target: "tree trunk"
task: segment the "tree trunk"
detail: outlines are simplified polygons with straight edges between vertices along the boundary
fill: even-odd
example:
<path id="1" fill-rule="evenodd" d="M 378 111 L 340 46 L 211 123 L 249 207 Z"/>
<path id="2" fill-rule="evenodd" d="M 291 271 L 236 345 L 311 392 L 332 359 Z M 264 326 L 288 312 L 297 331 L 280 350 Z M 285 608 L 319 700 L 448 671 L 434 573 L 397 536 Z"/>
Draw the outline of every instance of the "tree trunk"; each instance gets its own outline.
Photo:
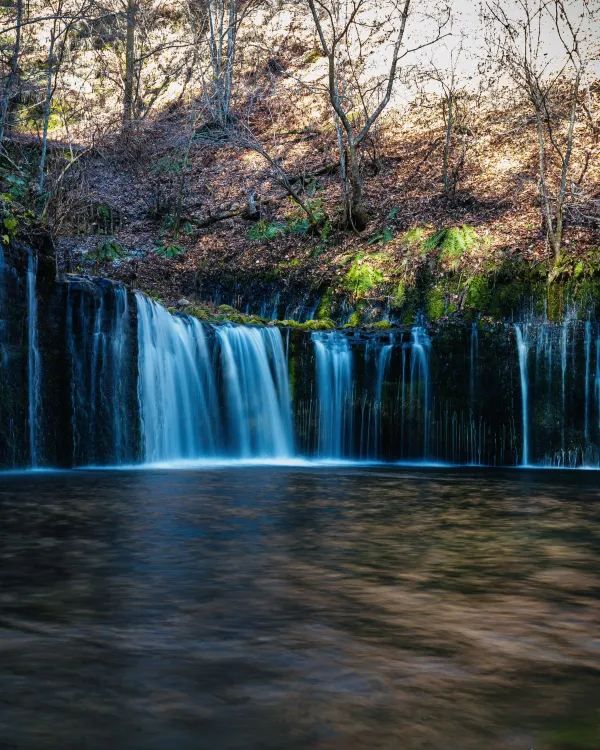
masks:
<path id="1" fill-rule="evenodd" d="M 560 252 L 562 239 L 562 218 L 560 228 L 554 226 L 554 218 L 550 198 L 548 194 L 548 189 L 546 171 L 546 148 L 544 136 L 542 117 L 542 104 L 539 100 L 534 99 L 534 106 L 536 110 L 536 126 L 538 142 L 539 172 L 539 190 L 542 209 L 542 213 L 546 227 L 547 238 L 553 254 L 556 260 L 560 256 Z M 557 229 L 560 229 L 557 236 Z"/>
<path id="2" fill-rule="evenodd" d="M 16 4 L 15 33 L 15 40 L 11 57 L 10 69 L 3 94 L 0 112 L 0 143 L 2 142 L 10 115 L 15 86 L 19 78 L 19 66 L 21 42 L 21 28 L 23 17 L 23 0 L 17 0 Z"/>
<path id="3" fill-rule="evenodd" d="M 138 0 L 127 0 L 126 17 L 126 39 L 125 62 L 124 96 L 123 103 L 123 130 L 127 127 L 133 119 L 134 98 L 135 60 L 135 35 L 137 19 Z"/>
<path id="4" fill-rule="evenodd" d="M 443 178 L 444 192 L 447 199 L 451 198 L 451 191 L 449 175 L 449 165 L 453 125 L 453 96 L 450 92 L 447 99 L 447 104 L 448 108 L 445 138 L 443 165 Z"/>
<path id="5" fill-rule="evenodd" d="M 237 0 L 229 0 L 229 16 L 227 34 L 227 46 L 223 85 L 223 93 L 222 114 L 223 122 L 227 122 L 230 114 L 233 79 L 233 68 L 236 50 L 237 30 Z"/>
<path id="6" fill-rule="evenodd" d="M 368 214 L 363 204 L 363 182 L 361 173 L 359 156 L 357 148 L 353 142 L 348 144 L 347 157 L 347 174 L 349 190 L 349 194 L 347 203 L 346 220 L 348 227 L 358 231 L 364 230 L 368 222 Z"/>
<path id="7" fill-rule="evenodd" d="M 47 154 L 47 142 L 50 117 L 54 91 L 53 91 L 54 59 L 57 35 L 56 22 L 51 30 L 47 61 L 46 84 L 43 112 L 42 137 L 38 174 L 37 187 L 39 206 L 43 206 L 44 202 L 43 196 L 45 185 L 45 174 Z"/>

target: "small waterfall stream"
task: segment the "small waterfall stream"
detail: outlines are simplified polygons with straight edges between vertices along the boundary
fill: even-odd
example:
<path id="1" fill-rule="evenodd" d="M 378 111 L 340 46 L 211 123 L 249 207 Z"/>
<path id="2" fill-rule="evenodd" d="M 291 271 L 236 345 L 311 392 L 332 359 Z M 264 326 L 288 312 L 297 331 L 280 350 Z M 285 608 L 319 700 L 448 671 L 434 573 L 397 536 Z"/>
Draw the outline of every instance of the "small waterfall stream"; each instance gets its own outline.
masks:
<path id="1" fill-rule="evenodd" d="M 280 331 L 276 328 L 243 327 L 226 325 L 214 328 L 219 343 L 224 385 L 224 409 L 227 413 L 229 441 L 228 455 L 244 458 L 279 458 L 290 457 L 294 454 L 291 408 L 287 363 Z"/>
<path id="2" fill-rule="evenodd" d="M 423 451 L 422 456 L 425 460 L 429 457 L 430 413 L 430 374 L 429 357 L 431 342 L 423 326 L 416 326 L 412 329 L 411 336 L 410 392 L 410 404 L 411 414 L 415 414 L 419 406 L 422 417 Z"/>
<path id="3" fill-rule="evenodd" d="M 7 293 L 5 287 L 5 277 L 9 271 L 5 259 L 4 249 L 0 243 L 0 380 L 3 380 L 3 371 L 7 365 L 8 357 L 5 343 L 8 338 L 7 330 L 8 324 L 5 318 L 5 309 Z"/>
<path id="4" fill-rule="evenodd" d="M 82 289 L 70 285 L 67 290 L 66 311 L 66 350 L 70 373 L 71 425 L 74 463 L 79 464 L 100 464 L 108 462 L 123 463 L 133 460 L 131 448 L 131 428 L 127 407 L 129 382 L 131 378 L 129 367 L 131 352 L 129 298 L 124 286 L 89 284 Z"/>
<path id="5" fill-rule="evenodd" d="M 204 328 L 198 321 L 190 317 L 172 316 L 162 306 L 136 292 L 136 302 L 138 321 L 138 365 L 139 371 L 138 394 L 141 419 L 142 453 L 145 462 L 156 462 L 216 455 L 217 448 L 216 435 L 220 421 L 212 363 L 210 359 Z"/>
<path id="6" fill-rule="evenodd" d="M 365 369 L 369 369 L 372 374 L 373 389 L 366 387 L 361 400 L 361 415 L 360 456 L 372 460 L 376 460 L 381 456 L 382 420 L 382 415 L 385 403 L 384 396 L 384 384 L 388 371 L 394 346 L 393 335 L 390 334 L 388 343 L 383 343 L 378 340 L 368 341 L 365 350 Z"/>
<path id="7" fill-rule="evenodd" d="M 528 357 L 527 326 L 515 325 L 515 329 L 519 367 L 520 379 L 521 411 L 522 441 L 521 464 L 525 466 L 529 465 L 529 416 L 528 403 L 529 393 L 527 361 Z"/>
<path id="8" fill-rule="evenodd" d="M 523 465 L 545 465 L 563 467 L 573 467 L 579 465 L 598 465 L 600 461 L 600 395 L 597 384 L 598 372 L 600 368 L 600 326 L 590 321 L 580 322 L 571 314 L 560 324 L 543 321 L 532 321 L 514 326 L 517 346 L 520 380 L 522 446 L 521 461 Z"/>
<path id="9" fill-rule="evenodd" d="M 353 355 L 347 336 L 334 332 L 313 332 L 312 337 L 314 348 L 319 405 L 318 430 L 318 454 L 320 458 L 333 459 L 351 457 L 353 420 Z"/>
<path id="10" fill-rule="evenodd" d="M 30 464 L 33 469 L 39 465 L 41 412 L 42 408 L 41 379 L 41 361 L 38 337 L 38 308 L 36 287 L 37 271 L 37 259 L 34 253 L 29 253 L 26 279 L 27 295 L 28 367 L 28 426 L 30 457 Z"/>

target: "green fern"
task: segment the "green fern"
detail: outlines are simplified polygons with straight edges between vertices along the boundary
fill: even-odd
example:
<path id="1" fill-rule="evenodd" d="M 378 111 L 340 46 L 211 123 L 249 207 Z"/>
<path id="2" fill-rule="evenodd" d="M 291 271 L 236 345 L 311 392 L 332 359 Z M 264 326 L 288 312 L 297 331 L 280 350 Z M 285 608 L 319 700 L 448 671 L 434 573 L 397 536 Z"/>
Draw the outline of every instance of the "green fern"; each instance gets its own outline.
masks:
<path id="1" fill-rule="evenodd" d="M 379 244 L 387 244 L 392 240 L 394 236 L 393 229 L 388 225 L 370 237 L 366 244 L 368 245 Z"/>
<path id="2" fill-rule="evenodd" d="M 468 225 L 463 225 L 459 227 L 452 227 L 440 230 L 435 233 L 423 242 L 423 250 L 427 252 L 431 252 L 438 249 L 440 253 L 440 260 L 452 270 L 456 270 L 463 255 L 471 249 L 478 241 L 478 236 L 474 228 Z"/>
<path id="3" fill-rule="evenodd" d="M 162 246 L 158 246 L 156 249 L 156 253 L 160 256 L 164 258 L 171 259 L 177 258 L 185 253 L 185 249 L 179 245 L 173 243 L 173 244 Z"/>
<path id="4" fill-rule="evenodd" d="M 123 256 L 125 254 L 125 250 L 121 244 L 114 239 L 108 239 L 97 246 L 95 253 L 95 259 L 100 262 L 112 262 Z"/>
<path id="5" fill-rule="evenodd" d="M 265 219 L 261 219 L 251 227 L 248 233 L 249 238 L 256 241 L 271 240 L 285 233 L 286 226 L 280 222 L 270 222 Z"/>

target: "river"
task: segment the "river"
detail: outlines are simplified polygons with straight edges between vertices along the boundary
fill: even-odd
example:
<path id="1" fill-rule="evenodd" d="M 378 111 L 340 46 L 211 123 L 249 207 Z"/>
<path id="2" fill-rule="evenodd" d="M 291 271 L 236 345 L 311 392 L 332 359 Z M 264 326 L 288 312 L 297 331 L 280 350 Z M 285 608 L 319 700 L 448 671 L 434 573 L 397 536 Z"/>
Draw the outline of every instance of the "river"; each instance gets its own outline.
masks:
<path id="1" fill-rule="evenodd" d="M 0 735 L 4 749 L 85 748 L 89 750 L 371 749 L 434 750 L 589 750 L 600 747 L 600 606 L 600 493 L 596 472 L 337 466 L 220 466 L 197 469 L 4 473 L 0 486 Z"/>

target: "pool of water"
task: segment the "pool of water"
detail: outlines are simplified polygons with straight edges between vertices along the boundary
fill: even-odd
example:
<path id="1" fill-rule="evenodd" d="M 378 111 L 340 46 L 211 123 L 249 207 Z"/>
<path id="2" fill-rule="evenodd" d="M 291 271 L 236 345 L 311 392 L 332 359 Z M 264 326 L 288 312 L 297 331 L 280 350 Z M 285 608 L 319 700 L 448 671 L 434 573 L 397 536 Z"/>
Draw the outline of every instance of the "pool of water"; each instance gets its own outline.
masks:
<path id="1" fill-rule="evenodd" d="M 596 750 L 600 747 L 600 489 L 596 473 L 347 467 L 222 467 L 189 470 L 99 471 L 0 476 L 0 745 L 6 749 L 167 750 L 289 749 Z"/>

